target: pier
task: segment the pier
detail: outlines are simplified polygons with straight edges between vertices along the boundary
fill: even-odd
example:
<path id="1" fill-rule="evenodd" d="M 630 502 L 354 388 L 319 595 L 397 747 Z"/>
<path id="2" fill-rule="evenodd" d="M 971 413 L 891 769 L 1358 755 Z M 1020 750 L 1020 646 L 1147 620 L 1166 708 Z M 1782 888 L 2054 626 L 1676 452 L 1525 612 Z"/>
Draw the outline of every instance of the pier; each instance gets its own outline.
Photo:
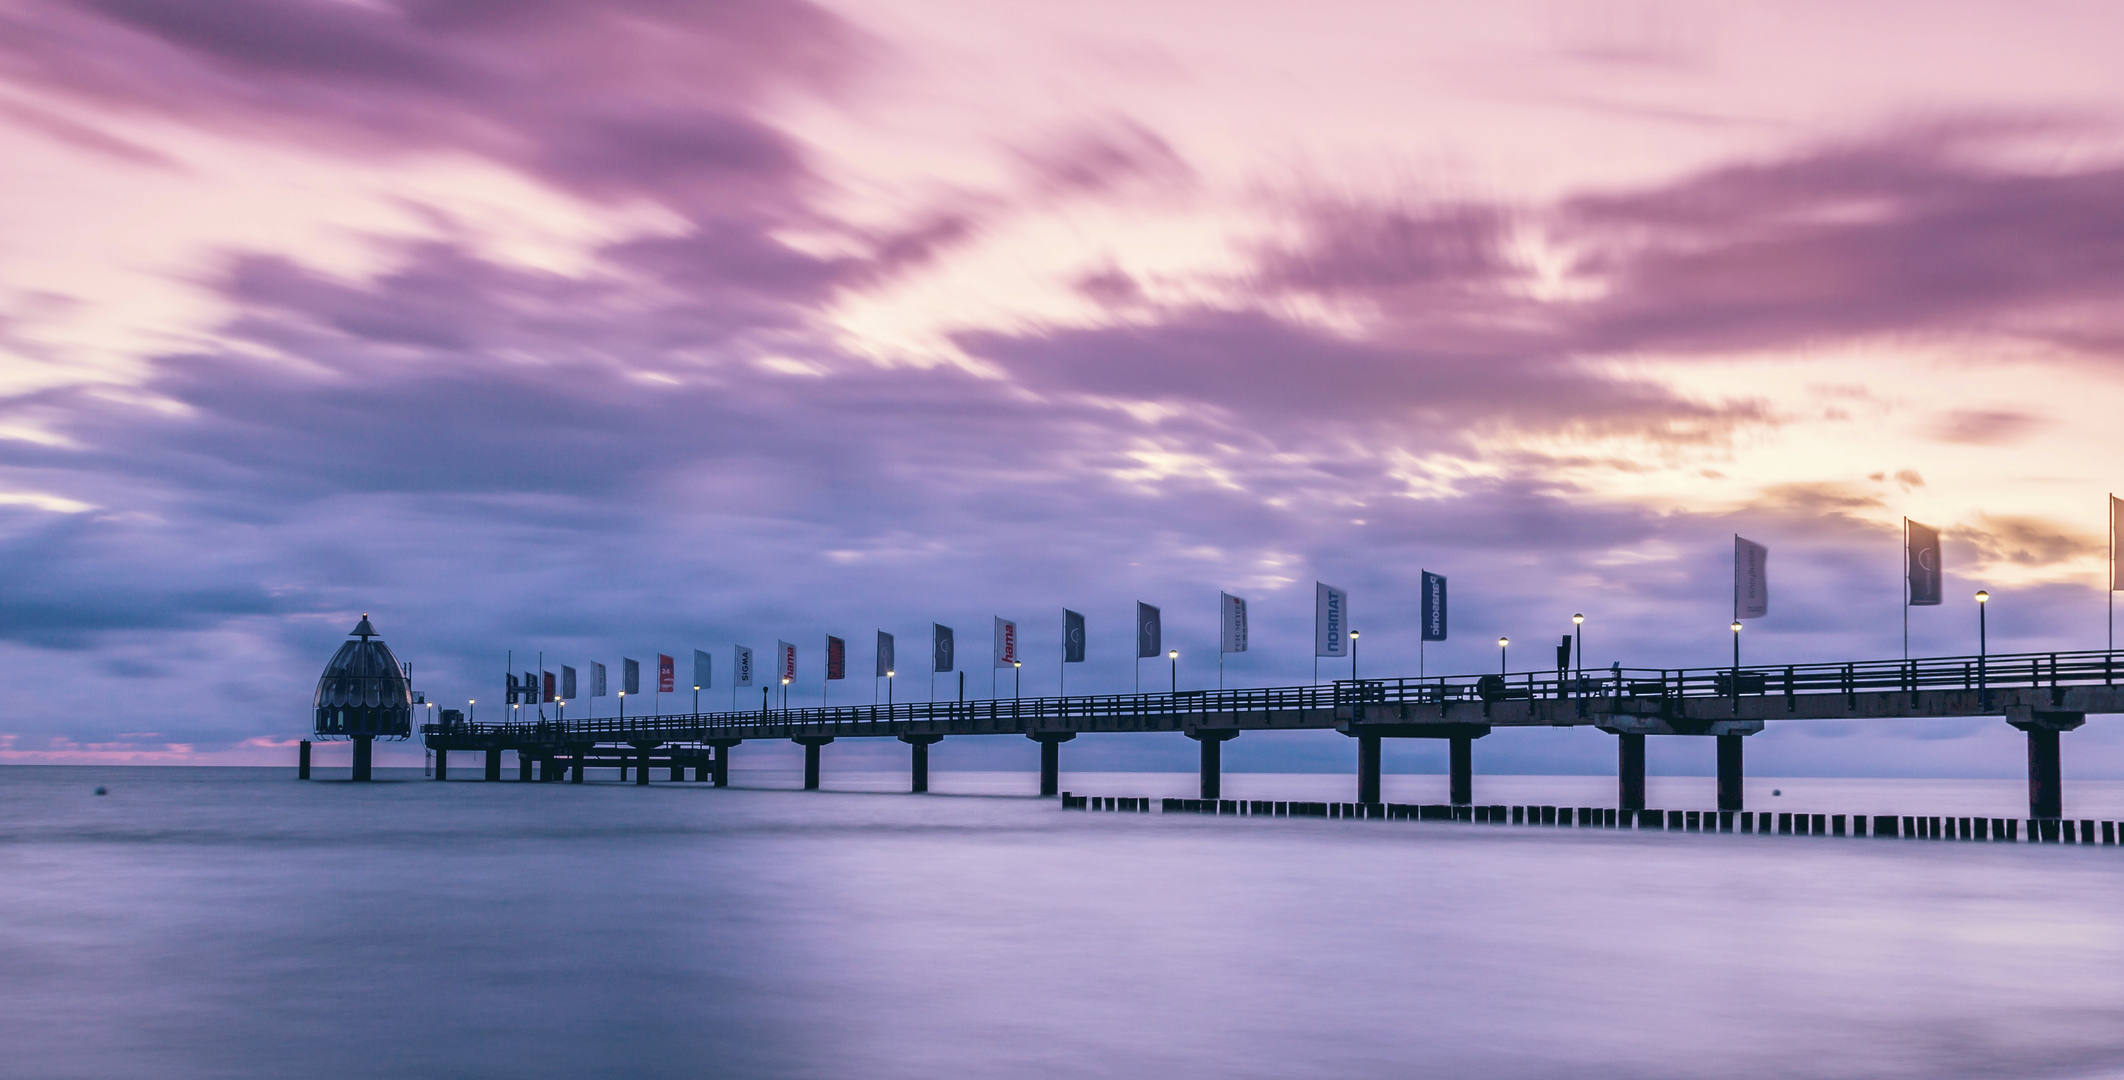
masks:
<path id="1" fill-rule="evenodd" d="M 1016 736 L 1038 743 L 1042 796 L 1058 794 L 1061 746 L 1082 733 L 1178 734 L 1199 742 L 1202 799 L 1219 798 L 1222 743 L 1254 731 L 1335 730 L 1358 741 L 1355 804 L 1379 804 L 1380 739 L 1425 738 L 1449 742 L 1451 805 L 1475 804 L 1474 743 L 1500 727 L 1594 727 L 1617 737 L 1619 810 L 1643 810 L 1646 737 L 1711 738 L 1717 742 L 1719 812 L 1743 809 L 1744 740 L 1774 722 L 1997 717 L 2026 734 L 2031 818 L 2052 819 L 2062 816 L 2061 734 L 2080 728 L 2089 714 L 2124 713 L 2124 651 L 2080 651 L 1794 665 L 1536 672 L 1350 680 L 1315 686 L 898 703 L 478 724 L 454 717 L 418 729 L 444 779 L 451 752 L 485 754 L 486 779 L 499 779 L 501 752 L 516 753 L 522 778 L 582 782 L 585 767 L 617 767 L 645 785 L 656 771 L 726 786 L 731 752 L 747 741 L 791 740 L 805 747 L 805 788 L 818 788 L 827 746 L 840 739 L 897 738 L 912 750 L 910 791 L 926 791 L 928 748 L 945 737 Z"/>

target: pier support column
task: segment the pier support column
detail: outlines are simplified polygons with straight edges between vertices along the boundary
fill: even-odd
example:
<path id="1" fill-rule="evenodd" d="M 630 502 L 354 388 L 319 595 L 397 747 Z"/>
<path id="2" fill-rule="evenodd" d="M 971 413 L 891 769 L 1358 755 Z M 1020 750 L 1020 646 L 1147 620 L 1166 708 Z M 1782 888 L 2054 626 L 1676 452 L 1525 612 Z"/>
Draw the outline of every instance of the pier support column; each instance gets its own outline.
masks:
<path id="1" fill-rule="evenodd" d="M 804 790 L 817 790 L 820 786 L 820 747 L 833 742 L 835 738 L 828 736 L 803 736 L 791 740 L 805 747 L 805 761 Z"/>
<path id="2" fill-rule="evenodd" d="M 307 780 L 311 778 L 312 743 L 308 740 L 302 740 L 299 745 L 298 766 L 298 779 Z"/>
<path id="3" fill-rule="evenodd" d="M 686 780 L 686 773 L 685 766 L 674 757 L 671 767 L 671 774 L 670 778 L 673 782 Z"/>
<path id="4" fill-rule="evenodd" d="M 533 781 L 534 756 L 524 750 L 518 749 L 518 781 L 523 782 Z"/>
<path id="5" fill-rule="evenodd" d="M 364 734 L 353 736 L 353 766 L 351 779 L 357 781 L 369 781 L 372 777 L 372 750 L 373 736 Z M 2053 750 L 2053 762 L 2056 757 Z"/>
<path id="6" fill-rule="evenodd" d="M 579 784 L 584 782 L 584 766 L 585 748 L 581 746 L 575 746 L 572 751 L 569 773 L 569 783 Z"/>
<path id="7" fill-rule="evenodd" d="M 732 749 L 740 740 L 727 740 L 709 744 L 714 748 L 715 754 L 713 765 L 713 785 L 717 787 L 728 787 L 730 757 Z"/>
<path id="8" fill-rule="evenodd" d="M 1361 804 L 1378 804 L 1381 800 L 1381 738 L 1375 735 L 1359 735 L 1358 740 L 1358 758 L 1357 801 Z"/>
<path id="9" fill-rule="evenodd" d="M 486 781 L 499 781 L 501 777 L 501 750 L 489 748 L 485 751 L 484 774 L 482 778 Z"/>
<path id="10" fill-rule="evenodd" d="M 930 745 L 940 741 L 943 736 L 934 734 L 900 735 L 900 740 L 910 745 L 912 752 L 911 777 L 911 793 L 925 793 L 929 790 L 928 767 Z"/>
<path id="11" fill-rule="evenodd" d="M 438 781 L 448 780 L 448 749 L 436 749 L 435 754 L 435 766 L 434 779 Z"/>
<path id="12" fill-rule="evenodd" d="M 1737 811 L 1743 808 L 1743 735 L 1720 735 L 1716 737 L 1717 751 L 1717 808 L 1722 811 Z"/>
<path id="13" fill-rule="evenodd" d="M 1450 802 L 1455 805 L 1468 805 L 1473 802 L 1472 789 L 1472 737 L 1465 735 L 1455 735 L 1450 738 Z"/>
<path id="14" fill-rule="evenodd" d="M 1644 810 L 1646 800 L 1646 735 L 1634 733 L 1618 734 L 1618 799 L 1620 808 L 1626 810 Z"/>
<path id="15" fill-rule="evenodd" d="M 1200 763 L 1199 798 L 1207 800 L 1221 799 L 1221 744 L 1239 735 L 1238 730 L 1192 729 L 1185 732 L 1189 738 L 1197 740 L 1200 744 Z"/>
<path id="16" fill-rule="evenodd" d="M 662 745 L 660 741 L 645 742 L 628 744 L 637 750 L 635 764 L 636 786 L 646 786 L 650 781 L 650 754 L 655 747 Z"/>
<path id="17" fill-rule="evenodd" d="M 1059 745 L 1076 737 L 1076 732 L 1028 732 L 1027 737 L 1040 743 L 1040 793 L 1042 797 L 1058 795 L 1059 789 Z"/>
<path id="18" fill-rule="evenodd" d="M 2038 712 L 2029 711 L 2026 716 L 2008 715 L 2009 724 L 2025 732 L 2027 737 L 2029 806 L 2031 818 L 2054 819 L 2062 817 L 2062 778 L 2059 734 L 2064 731 L 2074 730 L 2083 725 L 2085 717 L 2083 713 Z"/>

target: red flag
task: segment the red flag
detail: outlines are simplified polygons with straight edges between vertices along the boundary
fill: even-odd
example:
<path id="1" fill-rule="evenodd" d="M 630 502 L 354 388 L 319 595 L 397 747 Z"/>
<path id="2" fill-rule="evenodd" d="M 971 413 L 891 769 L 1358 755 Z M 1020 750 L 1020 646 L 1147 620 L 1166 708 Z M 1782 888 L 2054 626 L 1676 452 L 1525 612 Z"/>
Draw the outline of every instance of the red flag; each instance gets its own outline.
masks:
<path id="1" fill-rule="evenodd" d="M 673 692 L 675 687 L 675 662 L 672 656 L 659 654 L 658 687 L 658 692 Z"/>

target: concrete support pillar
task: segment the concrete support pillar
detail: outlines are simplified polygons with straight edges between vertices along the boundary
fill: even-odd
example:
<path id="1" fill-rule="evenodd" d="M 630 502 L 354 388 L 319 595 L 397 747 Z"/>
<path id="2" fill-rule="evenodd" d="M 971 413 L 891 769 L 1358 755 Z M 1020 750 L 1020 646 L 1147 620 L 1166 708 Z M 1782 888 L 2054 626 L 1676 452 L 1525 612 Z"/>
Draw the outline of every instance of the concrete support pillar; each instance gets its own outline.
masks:
<path id="1" fill-rule="evenodd" d="M 373 736 L 364 734 L 353 736 L 353 764 L 352 779 L 356 781 L 369 781 L 372 777 L 371 761 Z M 2053 749 L 2053 762 L 2056 754 Z"/>
<path id="2" fill-rule="evenodd" d="M 731 752 L 735 744 L 726 743 L 716 745 L 713 773 L 713 784 L 717 787 L 727 787 L 729 779 L 729 768 Z"/>
<path id="3" fill-rule="evenodd" d="M 2085 723 L 2085 714 L 2079 713 L 2022 711 L 2017 715 L 2009 715 L 2008 724 L 2026 732 L 2028 751 L 2028 781 L 2030 818 L 2055 819 L 2062 816 L 2062 780 L 2059 736 L 2061 732 L 2075 730 Z"/>
<path id="4" fill-rule="evenodd" d="M 1472 789 L 1472 737 L 1465 735 L 1455 735 L 1450 738 L 1450 802 L 1455 805 L 1468 805 L 1473 802 Z"/>
<path id="5" fill-rule="evenodd" d="M 809 736 L 792 739 L 805 747 L 805 767 L 804 790 L 817 790 L 820 786 L 820 748 L 835 741 L 832 737 L 816 736 Z"/>
<path id="6" fill-rule="evenodd" d="M 1646 736 L 1642 734 L 1624 733 L 1618 735 L 1618 799 L 1622 810 L 1644 810 L 1646 801 Z"/>
<path id="7" fill-rule="evenodd" d="M 929 789 L 929 746 L 941 740 L 942 735 L 900 735 L 900 740 L 909 744 L 911 748 L 911 793 L 926 793 Z"/>
<path id="8" fill-rule="evenodd" d="M 535 758 L 528 752 L 520 749 L 517 753 L 518 765 L 518 781 L 523 782 L 533 781 L 533 770 Z"/>
<path id="9" fill-rule="evenodd" d="M 650 768 L 649 763 L 650 747 L 646 746 L 637 747 L 637 756 L 635 770 L 636 781 L 637 786 L 647 786 L 650 781 Z"/>
<path id="10" fill-rule="evenodd" d="M 302 740 L 299 745 L 298 764 L 298 779 L 307 780 L 311 778 L 312 743 L 308 740 Z"/>
<path id="11" fill-rule="evenodd" d="M 1740 811 L 1743 807 L 1743 735 L 1721 735 L 1716 737 L 1717 749 L 1717 791 L 1718 809 L 1722 811 Z"/>
<path id="12" fill-rule="evenodd" d="M 1238 736 L 1237 730 L 1195 729 L 1184 732 L 1200 743 L 1200 777 L 1199 784 L 1200 798 L 1210 800 L 1221 799 L 1221 743 Z"/>
<path id="13" fill-rule="evenodd" d="M 2060 732 L 2052 728 L 2032 726 L 2026 731 L 2028 760 L 2028 781 L 2030 817 L 2042 819 L 2054 819 L 2062 816 L 2062 790 Z"/>
<path id="14" fill-rule="evenodd" d="M 673 781 L 684 781 L 686 778 L 684 765 L 680 764 L 675 757 L 671 766 L 671 774 L 670 779 Z"/>
<path id="15" fill-rule="evenodd" d="M 709 780 L 712 769 L 712 761 L 705 757 L 696 761 L 693 778 L 693 782 L 705 782 Z"/>
<path id="16" fill-rule="evenodd" d="M 485 755 L 484 780 L 492 782 L 501 780 L 501 751 L 497 749 L 487 749 Z"/>
<path id="17" fill-rule="evenodd" d="M 585 753 L 582 748 L 578 748 L 572 753 L 569 779 L 570 783 L 579 784 L 584 782 L 584 759 Z"/>
<path id="18" fill-rule="evenodd" d="M 1381 802 L 1381 738 L 1375 735 L 1360 735 L 1358 739 L 1358 754 L 1357 801 L 1361 804 L 1377 804 Z"/>
<path id="19" fill-rule="evenodd" d="M 439 781 L 448 780 L 448 749 L 436 749 L 435 754 L 435 764 L 434 779 Z"/>
<path id="20" fill-rule="evenodd" d="M 1040 793 L 1042 797 L 1054 796 L 1059 793 L 1059 744 L 1075 738 L 1075 732 L 1031 732 L 1026 736 L 1038 742 L 1041 748 Z"/>

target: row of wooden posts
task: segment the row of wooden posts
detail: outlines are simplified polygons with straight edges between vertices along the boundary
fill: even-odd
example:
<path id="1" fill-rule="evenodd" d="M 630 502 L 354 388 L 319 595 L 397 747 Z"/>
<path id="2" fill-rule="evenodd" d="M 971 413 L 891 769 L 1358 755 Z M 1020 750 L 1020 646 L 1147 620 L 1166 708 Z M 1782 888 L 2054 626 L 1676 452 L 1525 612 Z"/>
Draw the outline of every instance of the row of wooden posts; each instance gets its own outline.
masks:
<path id="1" fill-rule="evenodd" d="M 1062 792 L 1062 807 L 1069 810 L 1148 813 L 1155 802 L 1160 812 L 1263 817 L 1305 817 L 1454 822 L 1481 824 L 1757 834 L 2011 842 L 2024 842 L 2117 845 L 2124 834 L 2124 824 L 2116 821 L 1896 815 L 1854 815 L 1793 812 L 1645 810 L 1587 807 L 1364 803 L 1119 797 L 1091 796 Z"/>

